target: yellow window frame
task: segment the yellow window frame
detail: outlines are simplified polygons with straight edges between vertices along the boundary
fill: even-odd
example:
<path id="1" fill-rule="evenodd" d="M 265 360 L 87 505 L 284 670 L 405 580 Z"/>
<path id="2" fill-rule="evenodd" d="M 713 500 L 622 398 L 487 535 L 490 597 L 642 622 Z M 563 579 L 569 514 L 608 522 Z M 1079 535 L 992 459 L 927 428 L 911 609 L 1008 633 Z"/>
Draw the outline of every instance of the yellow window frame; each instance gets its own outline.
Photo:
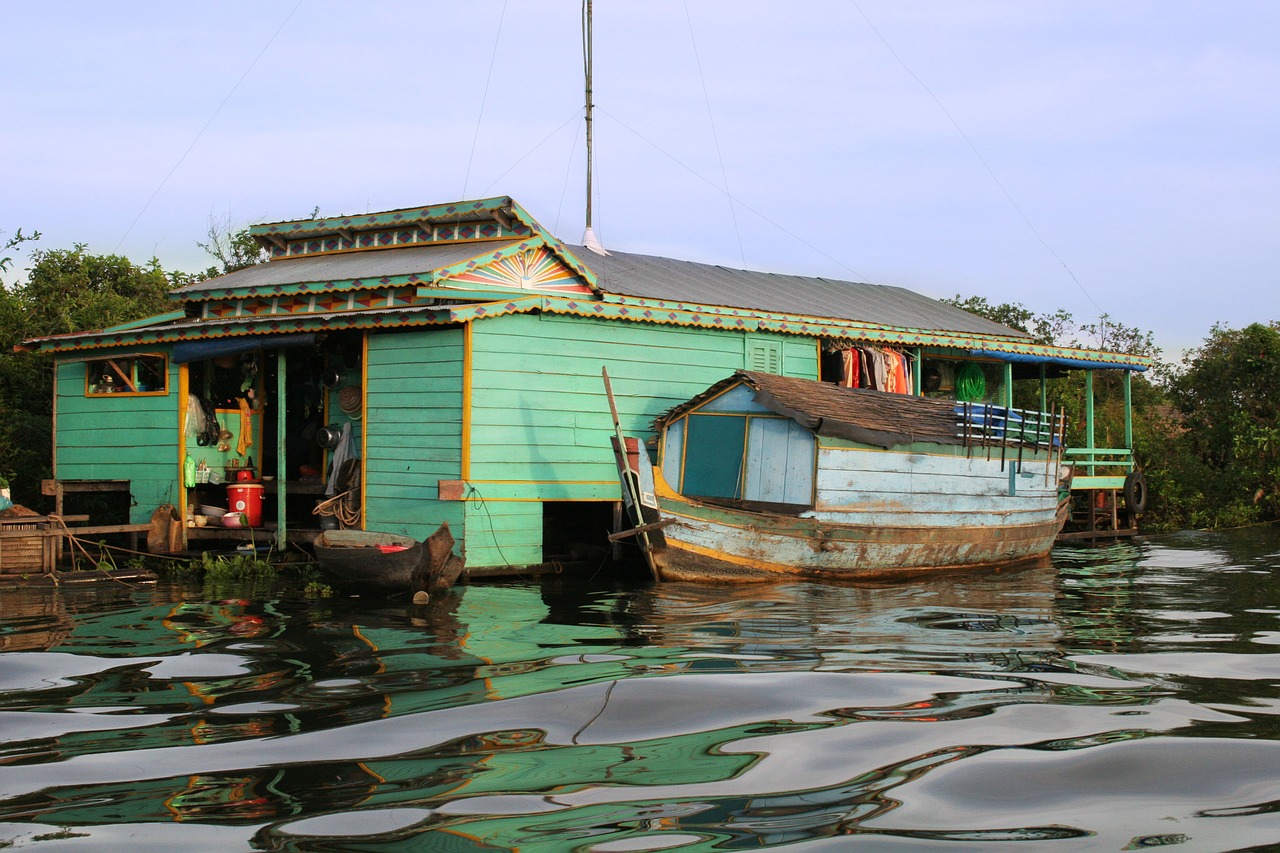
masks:
<path id="1" fill-rule="evenodd" d="M 85 397 L 163 396 L 169 394 L 169 368 L 168 355 L 161 353 L 132 353 L 123 355 L 86 360 Z M 143 382 L 139 374 L 139 364 L 144 359 L 154 359 L 159 361 L 154 373 L 163 383 L 161 387 L 153 388 L 150 384 Z"/>

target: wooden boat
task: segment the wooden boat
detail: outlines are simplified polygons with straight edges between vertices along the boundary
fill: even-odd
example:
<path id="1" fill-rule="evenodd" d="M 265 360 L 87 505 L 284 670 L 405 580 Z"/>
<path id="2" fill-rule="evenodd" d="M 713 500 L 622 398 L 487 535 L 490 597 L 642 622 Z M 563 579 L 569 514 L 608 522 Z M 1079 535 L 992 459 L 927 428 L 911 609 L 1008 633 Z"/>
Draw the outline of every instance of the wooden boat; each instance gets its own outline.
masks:
<path id="1" fill-rule="evenodd" d="M 1069 469 L 1061 464 L 1062 418 L 1035 412 L 842 387 L 833 384 L 741 370 L 657 418 L 657 466 L 633 439 L 615 438 L 627 512 L 633 528 L 612 537 L 639 536 L 655 578 L 666 581 L 734 582 L 792 577 L 880 581 L 926 573 L 1010 564 L 1045 556 L 1066 519 Z"/>
<path id="2" fill-rule="evenodd" d="M 454 542 L 447 523 L 422 542 L 400 534 L 359 530 L 328 530 L 320 532 L 314 543 L 315 555 L 322 571 L 335 584 L 345 588 L 385 594 L 422 591 L 436 593 L 444 590 L 456 582 L 463 569 L 463 560 L 452 553 Z"/>

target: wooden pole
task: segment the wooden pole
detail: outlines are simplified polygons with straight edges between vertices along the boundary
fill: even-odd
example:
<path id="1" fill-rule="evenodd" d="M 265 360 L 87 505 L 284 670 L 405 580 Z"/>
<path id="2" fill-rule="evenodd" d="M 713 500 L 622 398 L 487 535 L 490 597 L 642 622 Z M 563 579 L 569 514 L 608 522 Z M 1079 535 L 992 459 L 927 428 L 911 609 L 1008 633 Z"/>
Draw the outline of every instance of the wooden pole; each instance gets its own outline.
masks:
<path id="1" fill-rule="evenodd" d="M 634 511 L 631 523 L 638 529 L 646 525 L 641 510 L 639 485 L 632 473 L 627 458 L 627 451 L 614 396 L 606 367 L 602 366 L 602 377 L 615 430 L 614 442 L 615 458 L 621 483 L 631 501 Z M 655 580 L 659 579 L 657 570 L 652 558 L 650 541 L 647 530 L 639 530 L 638 535 L 647 566 Z"/>
<path id="2" fill-rule="evenodd" d="M 585 226 L 588 230 L 592 228 L 593 148 L 593 114 L 592 81 L 593 64 L 592 43 L 592 0 L 584 0 L 583 17 L 583 51 L 585 87 L 586 176 L 586 193 Z"/>
<path id="3" fill-rule="evenodd" d="M 277 386 L 276 390 L 277 428 L 277 463 L 276 467 L 277 487 L 276 493 L 277 505 L 277 522 L 276 541 L 277 549 L 283 553 L 287 543 L 286 515 L 287 495 L 287 464 L 285 448 L 286 444 L 286 375 L 287 363 L 286 348 L 281 347 L 276 350 Z"/>

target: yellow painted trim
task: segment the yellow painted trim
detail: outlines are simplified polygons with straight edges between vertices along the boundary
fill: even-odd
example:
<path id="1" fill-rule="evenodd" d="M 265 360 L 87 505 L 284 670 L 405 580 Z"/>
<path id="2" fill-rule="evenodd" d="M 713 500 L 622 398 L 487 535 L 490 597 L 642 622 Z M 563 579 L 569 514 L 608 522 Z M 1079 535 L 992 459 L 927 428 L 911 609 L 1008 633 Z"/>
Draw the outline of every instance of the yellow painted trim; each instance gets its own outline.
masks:
<path id="1" fill-rule="evenodd" d="M 185 424 L 189 403 L 189 363 L 183 363 L 179 365 L 178 382 L 178 396 L 179 410 L 178 427 L 179 433 L 177 458 L 176 462 L 177 474 L 176 482 L 178 487 L 177 502 L 178 515 L 181 520 L 183 549 L 187 549 L 187 536 L 185 524 L 187 515 L 188 493 L 185 483 L 185 461 L 187 454 L 187 442 Z"/>
<path id="2" fill-rule="evenodd" d="M 364 762 L 357 762 L 356 766 L 360 768 L 375 779 L 378 783 L 383 784 L 388 780 L 373 770 Z"/>
<path id="3" fill-rule="evenodd" d="M 818 435 L 816 433 L 810 432 L 813 443 L 811 482 L 811 489 L 808 502 L 811 507 L 816 506 L 818 497 L 819 461 L 821 447 Z"/>
<path id="4" fill-rule="evenodd" d="M 361 472 L 360 485 L 360 529 L 367 530 L 367 517 L 368 499 L 367 495 L 368 473 L 367 469 L 368 451 L 368 439 L 370 426 L 368 402 L 368 369 L 369 359 L 368 348 L 369 334 L 366 330 L 362 335 L 361 340 L 361 451 L 360 468 Z"/>
<path id="5" fill-rule="evenodd" d="M 475 497 L 468 496 L 461 499 L 462 503 L 469 502 L 502 503 L 508 502 L 519 503 L 553 503 L 576 502 L 610 503 L 610 499 L 600 498 L 511 498 L 479 496 Z"/>
<path id="6" fill-rule="evenodd" d="M 541 480 L 499 480 L 469 479 L 465 481 L 470 484 L 514 484 L 537 485 L 618 485 L 618 481 L 614 480 L 594 481 L 582 481 L 560 480 L 549 481 Z"/>
<path id="7" fill-rule="evenodd" d="M 321 424 L 330 424 L 330 404 L 331 389 L 321 385 Z M 327 483 L 329 478 L 329 466 L 333 451 L 325 449 L 321 454 L 321 473 L 320 478 L 321 482 Z M 326 355 L 324 364 L 326 368 L 330 365 Z"/>
<path id="8" fill-rule="evenodd" d="M 153 352 L 133 352 L 104 357 L 100 356 L 91 358 L 77 359 L 77 362 L 86 364 L 84 397 L 89 398 L 121 398 L 166 396 L 170 394 L 169 381 L 170 360 L 168 354 Z M 94 362 L 120 360 L 145 358 L 160 358 L 164 365 L 165 388 L 161 390 L 140 392 L 135 391 L 95 392 L 91 390 L 91 376 L 86 366 Z M 136 378 L 136 367 L 134 373 Z"/>
<path id="9" fill-rule="evenodd" d="M 473 338 L 473 322 L 469 321 L 463 324 L 463 343 L 464 347 L 463 358 L 462 418 L 461 433 L 460 479 L 470 480 L 471 456 L 472 409 Z"/>
<path id="10" fill-rule="evenodd" d="M 689 412 L 686 411 L 685 414 L 680 416 L 677 420 L 685 421 L 685 440 L 680 442 L 680 487 L 685 488 L 685 462 L 689 461 Z"/>
<path id="11" fill-rule="evenodd" d="M 683 496 L 674 491 L 665 479 L 662 473 L 661 466 L 653 468 L 655 493 L 656 497 L 665 497 L 680 500 L 684 500 Z"/>
<path id="12" fill-rule="evenodd" d="M 745 558 L 681 541 L 674 538 L 670 532 L 666 532 L 665 537 L 669 548 L 673 546 L 684 551 L 740 566 L 775 573 L 792 575 L 800 573 L 799 568 L 770 562 Z"/>
<path id="13" fill-rule="evenodd" d="M 699 403 L 697 407 L 687 411 L 682 414 L 688 414 L 694 412 L 698 412 L 708 404 L 721 397 L 743 384 L 742 380 L 732 384 L 713 396 Z M 715 413 L 706 413 L 709 414 L 717 414 Z"/>

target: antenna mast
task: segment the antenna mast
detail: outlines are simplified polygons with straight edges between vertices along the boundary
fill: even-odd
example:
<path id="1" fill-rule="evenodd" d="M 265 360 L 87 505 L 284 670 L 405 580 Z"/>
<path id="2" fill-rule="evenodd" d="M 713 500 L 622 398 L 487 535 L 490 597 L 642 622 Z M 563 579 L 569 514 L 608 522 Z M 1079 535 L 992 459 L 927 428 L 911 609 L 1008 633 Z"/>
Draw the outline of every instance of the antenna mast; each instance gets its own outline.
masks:
<path id="1" fill-rule="evenodd" d="M 585 88 L 586 171 L 585 233 L 582 244 L 594 252 L 604 255 L 608 254 L 593 231 L 592 201 L 593 189 L 593 120 L 592 79 L 593 61 L 592 38 L 592 0 L 583 0 L 583 53 Z"/>

